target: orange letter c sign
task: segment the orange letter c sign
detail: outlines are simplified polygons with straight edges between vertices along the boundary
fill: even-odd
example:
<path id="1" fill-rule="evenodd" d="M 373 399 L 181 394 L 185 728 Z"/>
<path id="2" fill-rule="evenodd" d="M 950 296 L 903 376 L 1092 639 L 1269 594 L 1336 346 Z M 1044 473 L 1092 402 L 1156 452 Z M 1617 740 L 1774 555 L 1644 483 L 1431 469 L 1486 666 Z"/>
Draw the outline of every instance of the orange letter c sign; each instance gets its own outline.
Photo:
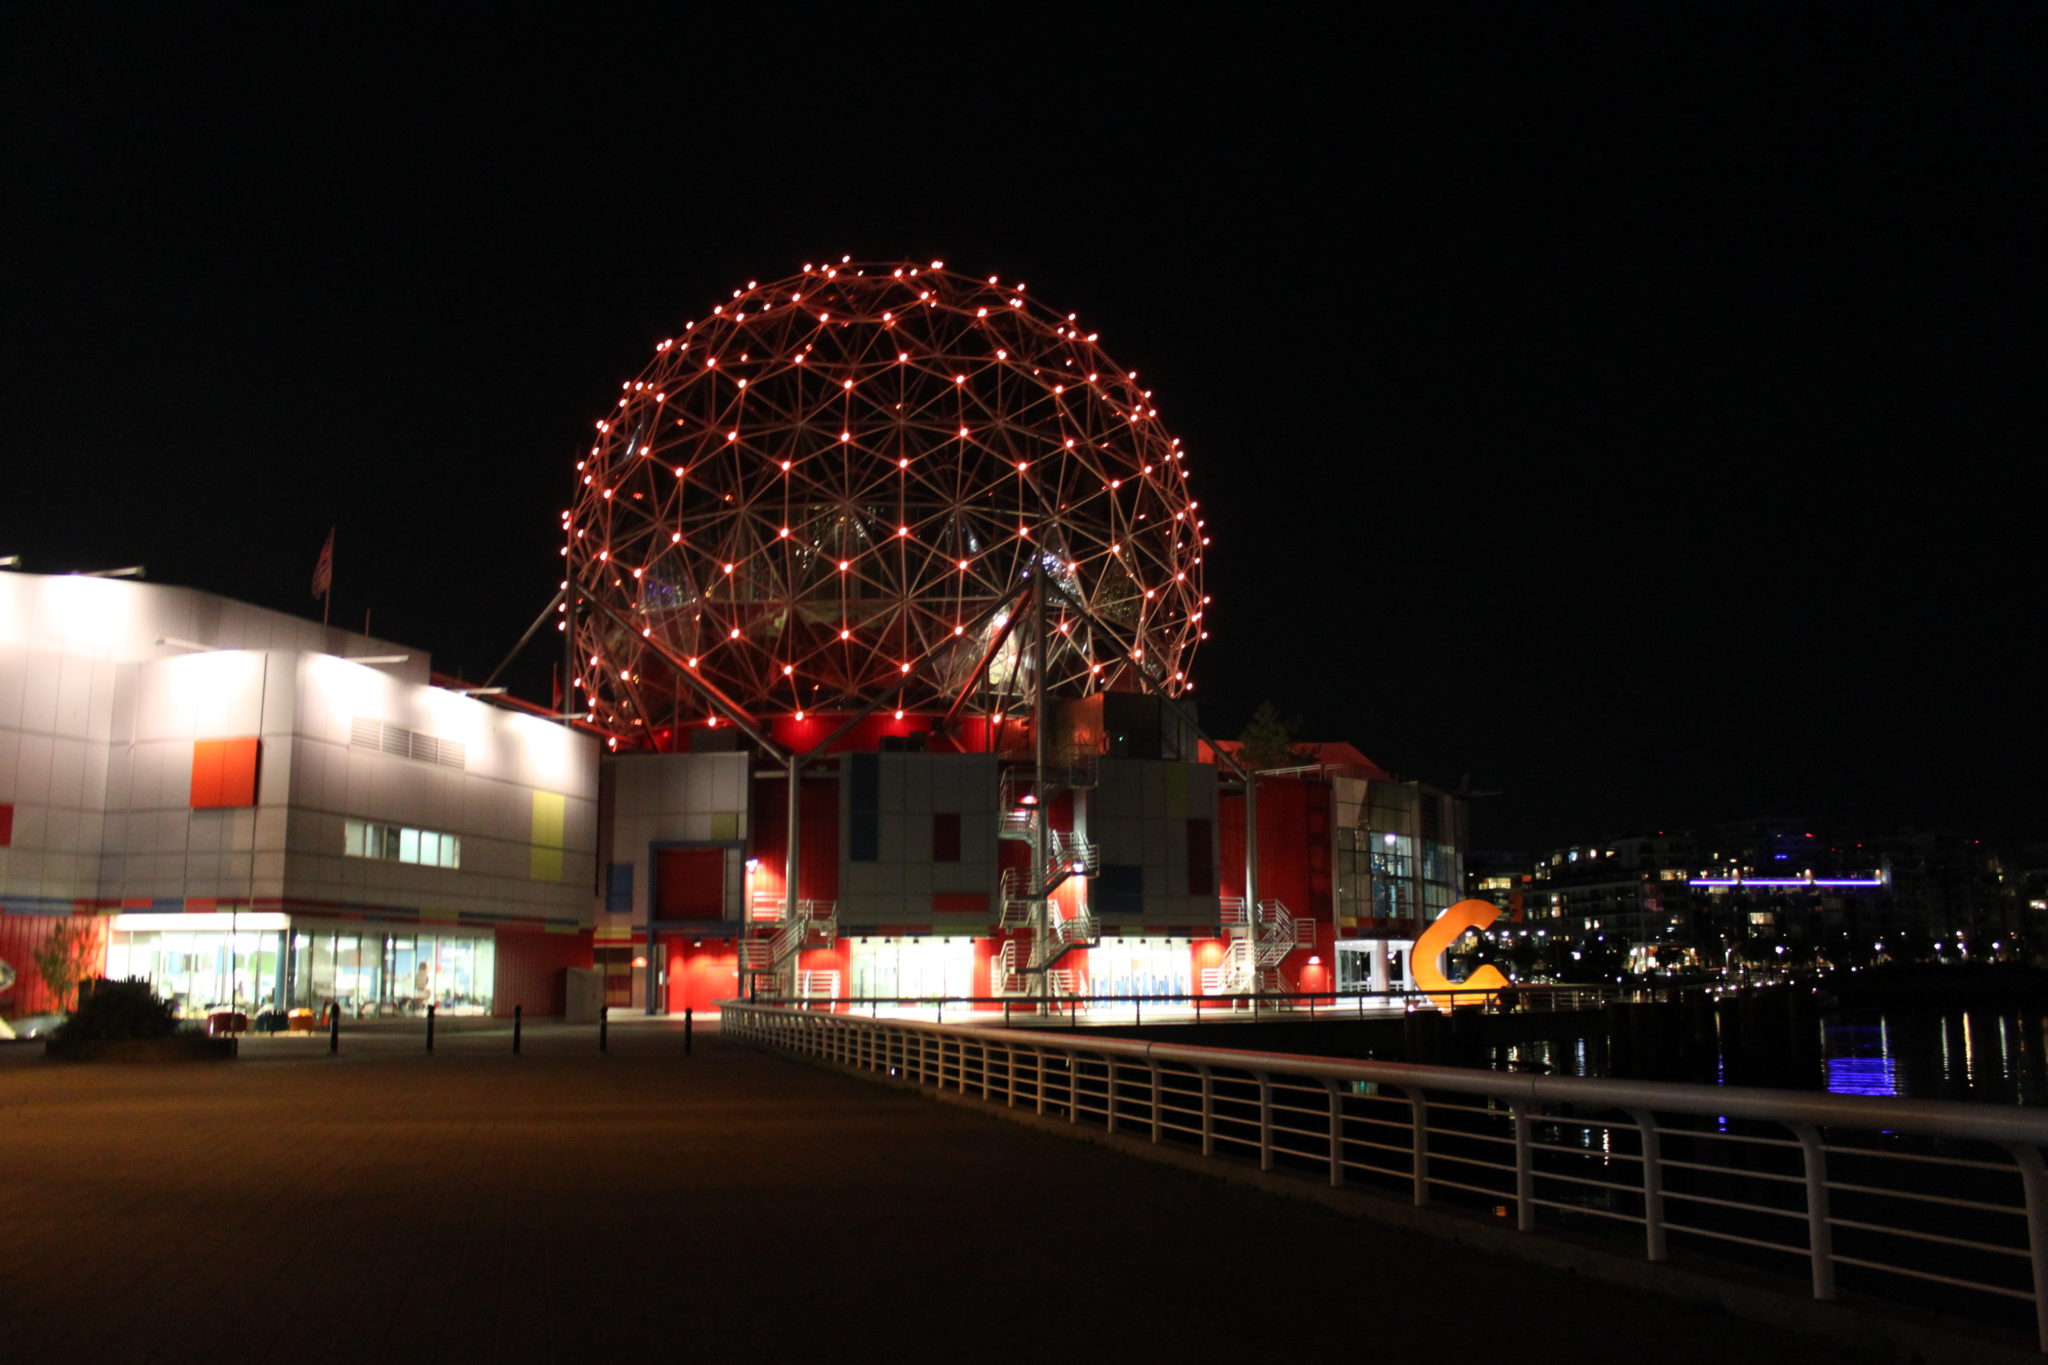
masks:
<path id="1" fill-rule="evenodd" d="M 1462 996 L 1466 1003 L 1479 1003 L 1478 996 L 1461 993 L 1493 991 L 1506 987 L 1510 983 L 1494 966 L 1482 965 L 1463 982 L 1453 986 L 1442 973 L 1441 958 L 1463 932 L 1488 928 L 1501 913 L 1498 906 L 1485 900 L 1469 899 L 1450 905 L 1415 942 L 1410 959 L 1410 975 L 1440 1011 L 1449 1012 Z"/>

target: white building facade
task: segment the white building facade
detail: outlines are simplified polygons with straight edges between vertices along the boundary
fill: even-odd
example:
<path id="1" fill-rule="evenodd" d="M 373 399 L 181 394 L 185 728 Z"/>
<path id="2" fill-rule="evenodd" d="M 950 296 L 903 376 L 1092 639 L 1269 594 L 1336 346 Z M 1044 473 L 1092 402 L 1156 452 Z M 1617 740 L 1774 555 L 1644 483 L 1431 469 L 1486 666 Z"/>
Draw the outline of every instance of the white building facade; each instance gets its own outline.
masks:
<path id="1" fill-rule="evenodd" d="M 190 1014 L 218 1007 L 339 1008 L 355 1015 L 417 1012 L 430 1003 L 455 1012 L 557 1011 L 563 968 L 588 965 L 596 891 L 597 743 L 590 736 L 433 685 L 426 653 L 187 589 L 116 579 L 0 573 L 0 953 L 20 971 L 54 923 L 83 921 L 101 946 L 106 975 L 146 977 Z"/>

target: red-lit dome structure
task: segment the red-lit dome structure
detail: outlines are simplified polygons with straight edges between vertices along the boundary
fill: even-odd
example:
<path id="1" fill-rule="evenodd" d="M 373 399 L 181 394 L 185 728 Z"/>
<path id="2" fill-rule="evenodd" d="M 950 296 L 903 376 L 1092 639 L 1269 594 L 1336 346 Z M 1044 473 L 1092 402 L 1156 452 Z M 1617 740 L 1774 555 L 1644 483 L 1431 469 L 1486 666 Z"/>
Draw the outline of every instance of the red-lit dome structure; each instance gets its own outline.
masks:
<path id="1" fill-rule="evenodd" d="M 1202 629 L 1203 518 L 1187 484 L 1180 445 L 1161 425 L 1149 391 L 1104 353 L 1083 323 L 1038 304 L 1024 287 L 926 265 L 839 262 L 745 288 L 667 341 L 597 423 L 564 524 L 580 707 L 629 745 L 708 719 L 705 703 L 677 674 L 687 668 L 757 717 L 851 710 L 877 701 L 914 711 L 944 709 L 965 689 L 1017 696 L 1031 688 L 1029 649 L 1001 637 L 1014 595 L 1041 566 L 1050 605 L 1049 693 L 1068 696 L 1147 685 L 1179 694 Z"/>

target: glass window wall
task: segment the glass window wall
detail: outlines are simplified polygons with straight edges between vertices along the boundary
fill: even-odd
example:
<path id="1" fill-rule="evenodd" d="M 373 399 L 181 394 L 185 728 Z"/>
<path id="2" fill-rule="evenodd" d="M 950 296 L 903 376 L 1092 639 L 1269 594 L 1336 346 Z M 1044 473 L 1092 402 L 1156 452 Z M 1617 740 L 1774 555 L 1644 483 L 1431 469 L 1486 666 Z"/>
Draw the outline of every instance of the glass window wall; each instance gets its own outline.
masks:
<path id="1" fill-rule="evenodd" d="M 422 1014 L 430 1003 L 446 1014 L 488 1014 L 495 981 L 495 948 L 491 936 L 456 932 L 412 933 L 365 932 L 364 927 L 299 923 L 287 927 L 284 915 L 253 913 L 239 916 L 224 914 L 132 914 L 116 916 L 109 935 L 108 976 L 147 980 L 187 1018 L 226 1008 L 252 1012 L 303 1007 L 319 1010 L 334 1002 L 351 1017 Z"/>
<path id="2" fill-rule="evenodd" d="M 1088 949 L 1089 990 L 1096 995 L 1185 995 L 1193 993 L 1191 952 L 1188 946 L 1166 938 L 1111 939 Z"/>
<path id="3" fill-rule="evenodd" d="M 972 995 L 974 942 L 971 938 L 935 938 L 853 940 L 850 946 L 853 993 L 856 997 L 906 998 L 963 997 Z"/>

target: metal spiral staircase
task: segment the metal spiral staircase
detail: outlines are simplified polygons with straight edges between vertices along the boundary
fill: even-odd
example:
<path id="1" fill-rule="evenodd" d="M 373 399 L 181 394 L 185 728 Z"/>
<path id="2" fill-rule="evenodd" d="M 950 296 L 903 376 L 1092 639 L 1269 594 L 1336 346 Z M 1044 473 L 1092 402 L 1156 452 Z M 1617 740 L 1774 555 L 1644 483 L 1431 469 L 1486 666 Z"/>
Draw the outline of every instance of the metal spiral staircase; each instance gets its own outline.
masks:
<path id="1" fill-rule="evenodd" d="M 1050 797 L 1060 791 L 1092 787 L 1096 779 L 1096 753 L 1075 747 L 1048 764 L 1041 783 L 1029 784 L 1012 779 L 1002 785 L 998 837 L 1024 842 L 1043 852 L 1035 867 L 1011 868 L 1002 873 L 998 927 L 1010 933 L 992 967 L 991 986 L 999 994 L 1029 994 L 1036 982 L 1049 994 L 1072 993 L 1080 980 L 1076 973 L 1056 967 L 1071 950 L 1095 943 L 1098 931 L 1094 917 L 1085 911 L 1068 917 L 1051 897 L 1070 877 L 1091 875 L 1099 871 L 1099 855 L 1092 841 L 1078 834 L 1051 829 L 1045 819 Z"/>
<path id="2" fill-rule="evenodd" d="M 836 901 L 807 899 L 797 900 L 795 917 L 785 918 L 785 899 L 770 891 L 755 894 L 746 933 L 740 944 L 740 962 L 752 998 L 787 998 L 795 986 L 800 996 L 818 984 L 819 973 L 801 973 L 793 971 L 802 950 L 833 946 L 837 940 Z"/>
<path id="3" fill-rule="evenodd" d="M 1315 946 L 1315 920 L 1296 916 L 1278 899 L 1262 899 L 1250 915 L 1243 897 L 1223 897 L 1221 903 L 1221 921 L 1227 945 L 1223 962 L 1212 979 L 1218 993 L 1231 994 L 1291 989 L 1278 965 L 1297 948 Z"/>

